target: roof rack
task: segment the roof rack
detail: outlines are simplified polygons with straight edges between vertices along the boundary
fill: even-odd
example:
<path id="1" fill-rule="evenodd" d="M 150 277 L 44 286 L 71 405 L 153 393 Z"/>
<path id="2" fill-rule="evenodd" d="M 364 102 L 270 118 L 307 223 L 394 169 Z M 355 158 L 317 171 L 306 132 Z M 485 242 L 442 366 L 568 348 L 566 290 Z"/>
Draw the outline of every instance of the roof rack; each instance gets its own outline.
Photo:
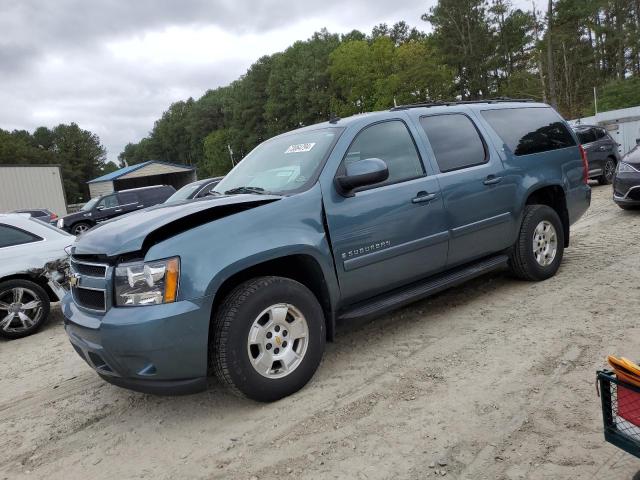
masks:
<path id="1" fill-rule="evenodd" d="M 496 98 L 477 100 L 449 101 L 423 102 L 395 106 L 389 110 L 392 111 L 403 110 L 413 108 L 460 105 L 473 104 L 486 103 L 490 104 L 495 103 L 522 102 L 535 102 L 535 99 L 527 98 L 518 99 L 506 97 L 498 97 Z"/>

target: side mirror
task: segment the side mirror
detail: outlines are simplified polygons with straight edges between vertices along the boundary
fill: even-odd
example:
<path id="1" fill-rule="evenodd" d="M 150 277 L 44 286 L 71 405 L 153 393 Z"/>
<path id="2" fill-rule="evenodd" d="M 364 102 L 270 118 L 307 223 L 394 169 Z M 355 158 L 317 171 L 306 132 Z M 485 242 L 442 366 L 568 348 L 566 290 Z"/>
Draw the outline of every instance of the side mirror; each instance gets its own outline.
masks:
<path id="1" fill-rule="evenodd" d="M 388 179 L 389 175 L 388 167 L 383 160 L 376 158 L 368 158 L 351 163 L 347 165 L 345 175 L 336 177 L 336 181 L 338 188 L 342 194 L 349 196 L 353 195 L 351 192 L 357 188 L 382 182 Z"/>

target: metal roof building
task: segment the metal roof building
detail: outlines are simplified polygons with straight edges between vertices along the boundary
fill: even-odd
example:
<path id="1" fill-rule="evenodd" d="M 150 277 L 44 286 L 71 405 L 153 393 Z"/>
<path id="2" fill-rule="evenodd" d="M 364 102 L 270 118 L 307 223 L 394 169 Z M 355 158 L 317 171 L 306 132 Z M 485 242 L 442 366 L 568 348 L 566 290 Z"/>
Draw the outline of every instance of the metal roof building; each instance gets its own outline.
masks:
<path id="1" fill-rule="evenodd" d="M 60 165 L 0 165 L 0 213 L 20 209 L 38 209 L 45 208 L 61 216 L 66 215 L 67 207 L 62 180 Z"/>
<path id="2" fill-rule="evenodd" d="M 156 185 L 170 185 L 178 189 L 185 185 L 197 180 L 195 167 L 152 160 L 122 168 L 118 170 L 94 179 L 87 182 L 89 186 L 90 194 L 92 198 L 116 191 L 127 189 Z"/>

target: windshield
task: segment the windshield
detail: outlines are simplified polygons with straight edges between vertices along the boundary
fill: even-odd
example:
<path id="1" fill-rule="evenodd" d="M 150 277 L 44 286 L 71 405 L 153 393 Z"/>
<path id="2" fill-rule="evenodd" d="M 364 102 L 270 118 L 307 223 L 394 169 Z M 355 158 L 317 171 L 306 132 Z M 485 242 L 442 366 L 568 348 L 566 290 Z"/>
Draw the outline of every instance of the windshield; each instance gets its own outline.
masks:
<path id="1" fill-rule="evenodd" d="M 198 183 L 196 184 L 189 184 L 183 187 L 178 190 L 167 199 L 164 203 L 171 203 L 187 199 L 190 195 L 200 188 L 204 184 Z"/>
<path id="2" fill-rule="evenodd" d="M 92 209 L 98 201 L 100 197 L 96 197 L 89 200 L 81 209 L 83 211 L 87 211 Z"/>
<path id="3" fill-rule="evenodd" d="M 219 193 L 283 193 L 295 191 L 303 188 L 314 178 L 342 130 L 338 128 L 325 128 L 277 137 L 260 144 L 243 159 L 213 190 Z"/>

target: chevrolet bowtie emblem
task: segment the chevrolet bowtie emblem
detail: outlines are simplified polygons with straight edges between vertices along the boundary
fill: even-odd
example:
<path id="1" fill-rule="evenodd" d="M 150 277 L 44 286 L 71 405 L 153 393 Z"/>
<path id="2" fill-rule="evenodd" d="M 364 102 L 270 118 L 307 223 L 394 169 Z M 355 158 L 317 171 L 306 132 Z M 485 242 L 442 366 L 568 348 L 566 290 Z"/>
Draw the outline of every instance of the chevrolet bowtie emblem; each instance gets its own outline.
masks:
<path id="1" fill-rule="evenodd" d="M 80 275 L 76 273 L 74 273 L 70 276 L 69 280 L 69 284 L 71 287 L 75 287 L 78 286 L 80 278 Z"/>

